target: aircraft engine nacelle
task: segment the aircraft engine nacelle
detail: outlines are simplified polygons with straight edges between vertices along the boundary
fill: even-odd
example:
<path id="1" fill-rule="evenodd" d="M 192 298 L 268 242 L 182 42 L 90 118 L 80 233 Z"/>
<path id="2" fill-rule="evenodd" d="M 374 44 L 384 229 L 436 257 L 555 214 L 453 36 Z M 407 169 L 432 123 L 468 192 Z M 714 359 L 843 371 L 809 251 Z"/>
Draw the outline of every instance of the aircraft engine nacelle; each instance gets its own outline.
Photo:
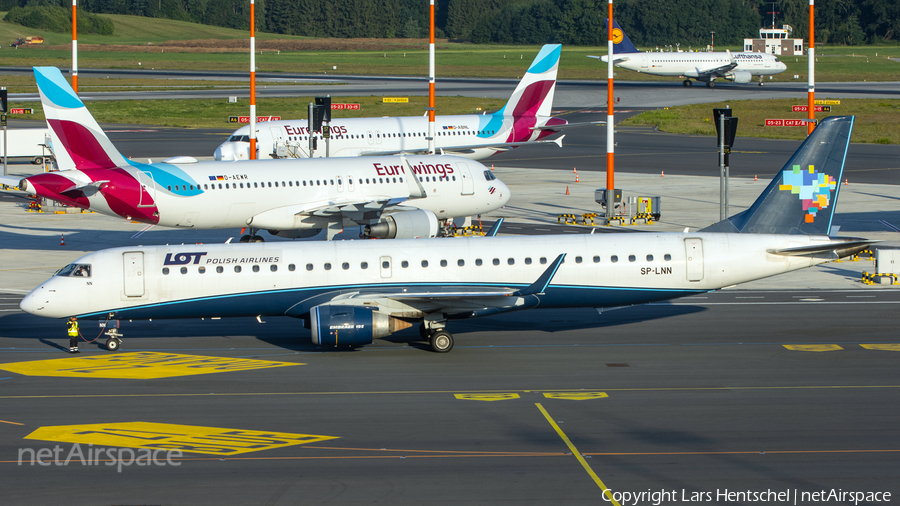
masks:
<path id="1" fill-rule="evenodd" d="M 371 344 L 374 338 L 379 338 L 387 336 L 397 331 L 410 327 L 412 324 L 392 317 L 373 308 L 356 306 L 323 304 L 315 307 L 310 312 L 310 323 L 313 343 L 319 345 L 334 345 L 357 346 Z"/>
<path id="2" fill-rule="evenodd" d="M 728 81 L 737 83 L 742 84 L 748 83 L 752 80 L 752 76 L 749 71 L 741 70 L 736 71 L 725 74 L 724 78 Z"/>
<path id="3" fill-rule="evenodd" d="M 385 239 L 403 238 L 432 238 L 437 236 L 440 230 L 437 217 L 432 211 L 422 209 L 413 211 L 406 211 L 392 214 L 384 218 L 374 225 L 365 225 L 364 236 Z"/>

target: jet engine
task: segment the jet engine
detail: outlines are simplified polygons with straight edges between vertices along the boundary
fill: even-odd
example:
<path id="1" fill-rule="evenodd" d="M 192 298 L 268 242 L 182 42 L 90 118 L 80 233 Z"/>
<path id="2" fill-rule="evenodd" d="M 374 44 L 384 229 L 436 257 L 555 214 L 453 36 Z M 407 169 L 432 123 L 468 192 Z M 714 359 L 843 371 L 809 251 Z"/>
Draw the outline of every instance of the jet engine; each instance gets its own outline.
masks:
<path id="1" fill-rule="evenodd" d="M 724 77 L 727 81 L 733 82 L 741 84 L 749 83 L 752 79 L 752 75 L 749 71 L 741 70 L 732 72 L 726 73 Z"/>
<path id="2" fill-rule="evenodd" d="M 310 312 L 310 323 L 313 343 L 319 345 L 334 345 L 357 346 L 371 344 L 374 338 L 380 338 L 409 327 L 413 324 L 392 317 L 373 308 L 357 306 L 323 304 L 315 307 Z"/>
<path id="3" fill-rule="evenodd" d="M 435 214 L 427 209 L 394 213 L 381 219 L 377 224 L 364 226 L 364 236 L 385 239 L 394 239 L 419 238 L 423 237 L 430 238 L 436 237 L 440 230 L 438 220 Z"/>

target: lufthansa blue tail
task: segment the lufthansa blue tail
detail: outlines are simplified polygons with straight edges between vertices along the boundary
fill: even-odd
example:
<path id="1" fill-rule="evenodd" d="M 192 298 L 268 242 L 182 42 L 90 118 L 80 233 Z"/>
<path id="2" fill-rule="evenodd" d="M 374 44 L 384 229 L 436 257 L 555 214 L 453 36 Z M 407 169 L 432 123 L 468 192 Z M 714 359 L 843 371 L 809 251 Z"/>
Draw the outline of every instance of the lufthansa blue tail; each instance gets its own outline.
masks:
<path id="1" fill-rule="evenodd" d="M 824 118 L 749 209 L 703 229 L 704 232 L 776 234 L 830 235 L 834 213 L 840 189 L 840 184 L 854 121 L 853 115 Z"/>
<path id="2" fill-rule="evenodd" d="M 613 42 L 613 54 L 623 54 L 636 53 L 640 52 L 636 48 L 625 34 L 614 18 L 613 21 L 613 32 L 612 36 Z M 608 18 L 606 18 L 605 23 L 608 27 Z"/>

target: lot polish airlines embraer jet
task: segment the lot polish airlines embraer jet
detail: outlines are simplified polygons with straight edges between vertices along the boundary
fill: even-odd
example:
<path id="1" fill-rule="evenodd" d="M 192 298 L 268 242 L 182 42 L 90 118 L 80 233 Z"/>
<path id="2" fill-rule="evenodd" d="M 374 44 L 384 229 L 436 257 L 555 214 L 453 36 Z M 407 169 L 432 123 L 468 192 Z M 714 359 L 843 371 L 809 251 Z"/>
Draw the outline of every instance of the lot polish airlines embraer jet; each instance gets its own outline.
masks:
<path id="1" fill-rule="evenodd" d="M 486 213 L 504 206 L 510 197 L 510 190 L 478 161 L 452 156 L 382 157 L 252 161 L 238 163 L 198 162 L 188 156 L 145 165 L 125 158 L 115 148 L 56 67 L 34 67 L 47 120 L 57 151 L 75 169 L 35 175 L 6 184 L 18 184 L 20 189 L 73 206 L 152 225 L 209 229 L 251 227 L 251 234 L 241 238 L 241 242 L 262 242 L 256 230 L 267 230 L 274 235 L 291 238 L 315 236 L 324 228 L 329 240 L 345 226 L 364 225 L 364 235 L 381 238 L 435 237 L 440 231 L 440 223 L 453 218 Z"/>
<path id="2" fill-rule="evenodd" d="M 786 65 L 774 55 L 758 52 L 670 52 L 641 52 L 637 50 L 619 26 L 613 19 L 613 65 L 641 73 L 662 76 L 678 76 L 684 78 L 683 86 L 692 86 L 692 79 L 705 83 L 709 87 L 713 87 L 717 78 L 738 83 L 749 83 L 755 75 L 759 77 L 759 86 L 763 85 L 762 76 L 778 74 L 786 70 Z M 607 62 L 609 56 L 587 56 Z"/>
<path id="3" fill-rule="evenodd" d="M 488 237 L 408 240 L 127 247 L 102 250 L 81 257 L 27 295 L 19 305 L 27 313 L 53 318 L 76 317 L 94 320 L 252 316 L 288 316 L 305 319 L 315 344 L 361 346 L 421 321 L 419 331 L 437 353 L 451 350 L 454 337 L 445 329 L 448 321 L 534 308 L 592 307 L 597 308 L 619 307 L 686 296 L 816 265 L 858 252 L 874 241 L 829 236 L 854 117 L 831 117 L 823 120 L 749 209 L 698 232 Z M 107 347 L 117 350 L 121 342 L 111 338 Z"/>
<path id="4" fill-rule="evenodd" d="M 563 136 L 553 140 L 543 140 L 569 125 L 565 119 L 550 117 L 562 45 L 544 45 L 504 107 L 493 114 L 440 116 L 435 117 L 435 147 L 442 152 L 479 160 L 521 145 L 546 142 L 561 146 Z M 331 122 L 331 137 L 329 151 L 332 156 L 362 156 L 400 154 L 426 154 L 428 149 L 428 116 L 407 117 L 354 118 L 336 119 Z M 307 120 L 300 119 L 257 123 L 257 158 L 310 158 Z M 216 149 L 214 154 L 215 160 L 248 160 L 250 126 L 244 126 L 233 133 L 228 140 Z M 324 157 L 326 152 L 323 138 L 319 133 L 313 157 Z"/>

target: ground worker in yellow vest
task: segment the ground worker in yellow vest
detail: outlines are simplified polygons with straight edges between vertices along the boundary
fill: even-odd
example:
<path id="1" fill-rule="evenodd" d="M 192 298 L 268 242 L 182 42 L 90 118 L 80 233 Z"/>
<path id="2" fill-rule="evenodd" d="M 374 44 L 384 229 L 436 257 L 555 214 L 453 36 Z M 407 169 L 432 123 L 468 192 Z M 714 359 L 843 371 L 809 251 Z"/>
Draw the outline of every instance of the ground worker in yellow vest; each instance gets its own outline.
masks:
<path id="1" fill-rule="evenodd" d="M 79 326 L 76 317 L 72 316 L 67 323 L 67 330 L 70 342 L 70 346 L 69 353 L 80 353 L 78 349 Z"/>

